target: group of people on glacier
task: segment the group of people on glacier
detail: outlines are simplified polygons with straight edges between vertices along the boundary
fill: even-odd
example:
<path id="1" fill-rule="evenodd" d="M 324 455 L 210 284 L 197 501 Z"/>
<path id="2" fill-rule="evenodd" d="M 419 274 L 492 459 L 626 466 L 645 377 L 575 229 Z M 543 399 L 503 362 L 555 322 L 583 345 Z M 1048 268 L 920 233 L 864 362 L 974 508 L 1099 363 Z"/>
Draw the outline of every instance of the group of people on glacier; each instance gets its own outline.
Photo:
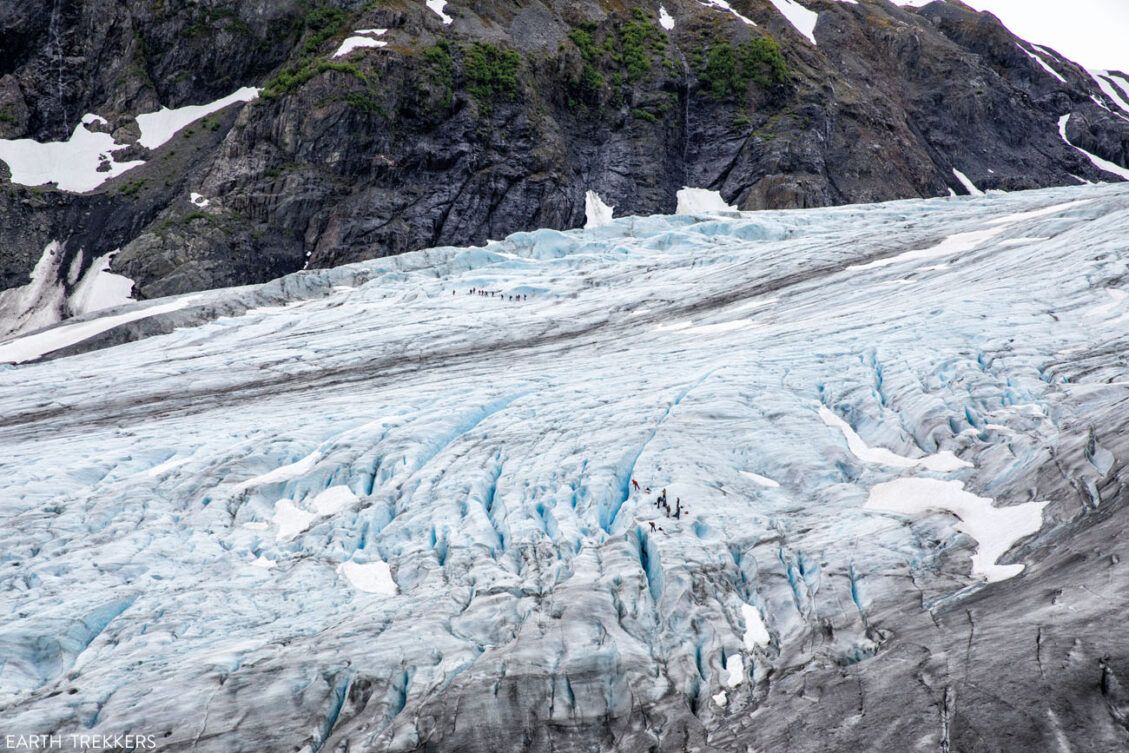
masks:
<path id="1" fill-rule="evenodd" d="M 505 294 L 500 291 L 487 290 L 472 288 L 467 291 L 467 295 L 476 295 L 484 297 L 497 297 L 501 300 L 514 301 L 526 301 L 528 297 L 527 294 Z M 452 296 L 457 294 L 456 290 L 452 290 Z"/>
<path id="2" fill-rule="evenodd" d="M 667 518 L 680 519 L 683 514 L 687 514 L 688 510 L 683 507 L 680 498 L 676 498 L 676 502 L 673 511 L 667 497 L 667 491 L 664 487 L 661 492 L 653 501 L 653 505 L 664 513 Z M 651 487 L 642 487 L 635 478 L 631 480 L 632 488 L 634 493 L 642 493 L 649 496 L 652 492 Z M 663 529 L 657 526 L 654 521 L 649 521 L 651 531 L 662 531 Z"/>

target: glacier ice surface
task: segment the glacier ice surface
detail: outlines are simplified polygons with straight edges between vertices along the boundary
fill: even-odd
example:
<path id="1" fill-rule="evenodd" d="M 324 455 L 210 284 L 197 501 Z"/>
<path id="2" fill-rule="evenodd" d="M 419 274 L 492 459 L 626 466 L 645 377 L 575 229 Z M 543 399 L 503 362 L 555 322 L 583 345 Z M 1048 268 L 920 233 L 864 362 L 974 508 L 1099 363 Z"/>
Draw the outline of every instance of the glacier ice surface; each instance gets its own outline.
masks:
<path id="1" fill-rule="evenodd" d="M 644 740 L 739 724 L 815 659 L 847 668 L 880 658 L 887 624 L 932 602 L 1019 587 L 1043 572 L 1027 559 L 1086 505 L 1102 510 L 1105 475 L 1117 471 L 1129 372 L 1108 349 L 1125 338 L 1129 186 L 1101 185 L 981 197 L 788 212 L 621 218 L 588 231 L 529 231 L 477 248 L 442 248 L 295 275 L 264 285 L 135 304 L 0 344 L 0 413 L 3 624 L 0 628 L 0 713 L 8 729 L 31 732 L 160 730 L 164 750 L 417 750 L 430 735 L 452 749 L 502 749 L 491 731 L 527 721 L 537 736 L 636 719 L 613 734 L 623 749 L 647 749 Z M 452 708 L 483 724 L 451 726 Z"/>

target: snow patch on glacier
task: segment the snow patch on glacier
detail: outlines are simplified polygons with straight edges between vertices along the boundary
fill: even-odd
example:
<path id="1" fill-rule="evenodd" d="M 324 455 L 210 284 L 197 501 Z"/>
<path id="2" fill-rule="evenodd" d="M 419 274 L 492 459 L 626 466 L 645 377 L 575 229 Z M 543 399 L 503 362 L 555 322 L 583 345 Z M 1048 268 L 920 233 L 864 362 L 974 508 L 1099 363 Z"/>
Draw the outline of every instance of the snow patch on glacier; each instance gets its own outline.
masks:
<path id="1" fill-rule="evenodd" d="M 200 298 L 197 294 L 192 294 L 169 299 L 154 305 L 135 305 L 123 313 L 109 315 L 63 324 L 28 335 L 0 343 L 0 363 L 21 363 L 33 360 L 70 346 L 78 344 L 121 325 L 147 318 L 176 311 L 187 307 Z"/>
<path id="2" fill-rule="evenodd" d="M 771 638 L 760 611 L 757 607 L 747 604 L 742 604 L 741 609 L 746 626 L 743 636 L 743 642 L 746 650 L 752 651 L 758 648 L 765 648 L 770 644 Z"/>
<path id="3" fill-rule="evenodd" d="M 387 563 L 380 561 L 368 563 L 359 563 L 352 561 L 347 561 L 338 566 L 338 570 L 356 590 L 366 593 L 388 595 L 396 595 L 398 590 Z"/>
<path id="4" fill-rule="evenodd" d="M 821 406 L 819 410 L 820 417 L 826 426 L 839 429 L 847 441 L 848 448 L 856 457 L 865 462 L 906 469 L 918 467 L 937 472 L 950 472 L 971 467 L 972 464 L 962 460 L 950 451 L 944 451 L 919 459 L 903 457 L 885 448 L 871 448 L 850 425 L 826 406 Z"/>
<path id="5" fill-rule="evenodd" d="M 960 519 L 957 529 L 979 542 L 976 553 L 972 558 L 972 573 L 992 583 L 1014 577 L 1024 570 L 1024 564 L 999 565 L 997 561 L 1021 539 L 1039 532 L 1043 524 L 1043 511 L 1048 502 L 1033 502 L 1007 507 L 994 507 L 992 499 L 966 492 L 961 482 L 922 478 L 903 478 L 877 485 L 871 489 L 866 504 L 866 509 L 909 515 L 933 511 L 949 512 Z"/>

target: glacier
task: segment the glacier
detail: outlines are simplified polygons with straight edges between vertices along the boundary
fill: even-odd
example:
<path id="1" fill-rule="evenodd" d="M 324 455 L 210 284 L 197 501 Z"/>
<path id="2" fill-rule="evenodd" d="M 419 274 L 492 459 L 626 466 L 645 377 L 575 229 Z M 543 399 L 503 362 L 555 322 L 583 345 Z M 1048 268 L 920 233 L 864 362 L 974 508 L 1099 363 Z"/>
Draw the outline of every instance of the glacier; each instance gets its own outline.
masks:
<path id="1" fill-rule="evenodd" d="M 164 751 L 850 751 L 1116 749 L 1129 739 L 1124 560 L 1129 439 L 1129 186 L 1118 184 L 800 211 L 744 213 L 708 208 L 683 216 L 621 217 L 587 230 L 522 232 L 478 248 L 440 248 L 282 278 L 271 283 L 114 307 L 0 344 L 0 517 L 4 534 L 0 557 L 0 714 L 7 734 L 151 734 Z"/>

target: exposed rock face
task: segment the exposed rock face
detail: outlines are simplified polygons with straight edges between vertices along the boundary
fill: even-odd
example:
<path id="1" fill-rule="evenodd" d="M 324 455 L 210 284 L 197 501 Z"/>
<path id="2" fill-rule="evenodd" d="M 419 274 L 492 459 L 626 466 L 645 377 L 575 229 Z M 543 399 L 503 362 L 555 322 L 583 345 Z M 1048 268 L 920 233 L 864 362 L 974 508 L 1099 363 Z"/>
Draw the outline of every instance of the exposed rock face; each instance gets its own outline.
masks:
<path id="1" fill-rule="evenodd" d="M 1071 143 L 1114 163 L 1129 164 L 1129 115 L 1079 66 L 1013 37 L 996 19 L 949 0 L 910 10 L 879 0 L 806 0 L 818 17 L 815 46 L 766 0 L 732 0 L 733 12 L 692 0 L 663 2 L 674 28 L 661 25 L 658 2 L 451 3 L 445 9 L 452 23 L 416 0 L 337 2 L 316 7 L 300 0 L 240 2 L 65 0 L 17 0 L 0 7 L 0 137 L 63 140 L 89 111 L 110 121 L 105 128 L 124 144 L 137 140 L 136 114 L 215 100 L 242 86 L 266 87 L 261 100 L 229 109 L 152 151 L 135 144 L 127 158 L 148 160 L 85 197 L 9 185 L 0 202 L 0 287 L 22 285 L 46 243 L 63 240 L 68 263 L 82 251 L 83 263 L 120 247 L 112 268 L 136 281 L 135 296 L 148 297 L 265 280 L 305 266 L 322 267 L 437 245 L 477 243 L 532 227 L 568 228 L 583 225 L 586 191 L 595 190 L 620 216 L 674 211 L 676 190 L 686 185 L 715 189 L 741 209 L 804 207 L 968 192 L 956 169 L 982 190 L 1010 190 L 1114 179 L 1061 139 L 1056 123 L 1069 112 Z M 365 47 L 334 58 L 341 41 L 358 29 L 385 29 L 382 47 Z M 193 191 L 209 199 L 207 208 L 189 203 Z M 773 68 L 777 48 L 787 71 Z"/>

